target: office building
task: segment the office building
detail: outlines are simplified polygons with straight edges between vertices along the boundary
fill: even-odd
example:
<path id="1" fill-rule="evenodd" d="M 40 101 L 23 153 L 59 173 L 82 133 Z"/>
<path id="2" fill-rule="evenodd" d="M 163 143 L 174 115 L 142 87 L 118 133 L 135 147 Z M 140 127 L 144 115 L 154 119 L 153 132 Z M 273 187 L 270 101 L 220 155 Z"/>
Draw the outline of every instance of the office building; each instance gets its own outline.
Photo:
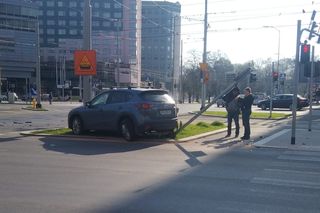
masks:
<path id="1" fill-rule="evenodd" d="M 35 76 L 36 64 L 36 28 L 38 20 L 38 6 L 33 2 L 26 0 L 0 0 L 0 65 L 1 87 L 0 92 L 4 93 L 8 91 L 15 92 L 19 95 L 26 94 L 29 87 L 29 83 L 33 84 L 32 80 Z"/>
<path id="2" fill-rule="evenodd" d="M 181 30 L 180 18 L 181 6 L 179 2 L 174 3 L 166 1 L 142 1 L 142 35 L 141 54 L 142 72 L 141 85 L 147 85 L 148 83 L 156 88 L 165 88 L 171 91 L 178 82 L 178 78 L 177 73 L 179 69 L 180 53 L 180 28 Z M 175 49 L 175 43 L 179 44 Z"/>

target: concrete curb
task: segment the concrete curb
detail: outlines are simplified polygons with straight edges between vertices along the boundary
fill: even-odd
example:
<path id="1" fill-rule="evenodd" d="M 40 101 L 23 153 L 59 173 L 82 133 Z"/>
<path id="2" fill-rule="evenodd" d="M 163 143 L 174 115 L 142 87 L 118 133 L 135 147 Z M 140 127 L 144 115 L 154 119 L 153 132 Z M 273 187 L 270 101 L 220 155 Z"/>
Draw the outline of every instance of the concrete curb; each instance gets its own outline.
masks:
<path id="1" fill-rule="evenodd" d="M 250 119 L 265 120 L 282 120 L 287 119 L 292 117 L 291 115 L 287 117 L 273 118 L 262 118 L 250 117 Z M 227 116 L 223 116 L 213 115 L 202 114 L 201 116 L 216 117 L 223 118 L 227 118 Z M 187 112 L 190 114 L 195 114 L 197 113 L 191 112 Z M 239 118 L 243 118 L 241 117 L 239 116 Z"/>
<path id="2" fill-rule="evenodd" d="M 36 109 L 23 107 L 21 108 L 25 110 L 36 111 L 49 111 L 49 109 Z"/>

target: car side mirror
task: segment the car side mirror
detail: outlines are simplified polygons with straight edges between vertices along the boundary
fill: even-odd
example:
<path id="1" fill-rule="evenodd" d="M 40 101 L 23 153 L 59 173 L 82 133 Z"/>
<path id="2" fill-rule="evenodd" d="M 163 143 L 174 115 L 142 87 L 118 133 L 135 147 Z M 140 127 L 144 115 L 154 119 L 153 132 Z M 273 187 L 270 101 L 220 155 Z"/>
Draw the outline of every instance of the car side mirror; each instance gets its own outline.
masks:
<path id="1" fill-rule="evenodd" d="M 86 106 L 90 108 L 91 106 L 91 101 L 87 101 L 85 104 Z"/>

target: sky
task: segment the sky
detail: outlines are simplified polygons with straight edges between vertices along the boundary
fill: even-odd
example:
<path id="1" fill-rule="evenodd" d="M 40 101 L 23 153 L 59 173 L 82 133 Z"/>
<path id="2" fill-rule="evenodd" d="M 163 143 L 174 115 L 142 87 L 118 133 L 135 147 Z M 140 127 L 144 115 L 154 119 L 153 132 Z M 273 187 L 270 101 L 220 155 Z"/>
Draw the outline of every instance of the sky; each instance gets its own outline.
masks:
<path id="1" fill-rule="evenodd" d="M 219 0 L 208 0 L 208 23 L 209 25 L 207 37 L 207 52 L 215 52 L 219 50 L 225 53 L 232 63 L 244 63 L 253 60 L 270 58 L 276 62 L 278 59 L 278 42 L 280 36 L 280 49 L 279 58 L 294 58 L 296 53 L 297 29 L 298 20 L 301 20 L 301 28 L 307 28 L 308 30 L 313 10 L 318 11 L 314 19 L 320 26 L 320 0 Z M 182 26 L 181 30 L 183 43 L 183 58 L 187 57 L 190 50 L 195 49 L 203 53 L 204 22 L 205 0 L 180 0 L 181 8 Z M 317 38 L 308 43 L 315 46 L 315 55 L 319 55 L 320 51 L 320 45 L 315 43 Z M 303 42 L 307 37 L 309 33 L 303 33 L 301 41 Z"/>

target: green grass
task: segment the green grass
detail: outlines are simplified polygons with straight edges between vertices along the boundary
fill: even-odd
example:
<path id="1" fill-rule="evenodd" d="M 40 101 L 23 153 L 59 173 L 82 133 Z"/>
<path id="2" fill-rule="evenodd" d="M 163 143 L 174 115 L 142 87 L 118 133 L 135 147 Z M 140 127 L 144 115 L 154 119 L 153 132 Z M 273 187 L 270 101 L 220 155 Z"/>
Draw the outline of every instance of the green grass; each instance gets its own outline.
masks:
<path id="1" fill-rule="evenodd" d="M 37 133 L 45 134 L 60 135 L 69 134 L 73 134 L 71 129 L 67 128 L 63 128 L 59 129 L 54 129 L 44 130 L 34 131 L 30 133 L 34 133 L 39 134 Z"/>
<path id="2" fill-rule="evenodd" d="M 187 126 L 187 127 L 177 134 L 175 139 L 180 139 L 196 135 L 200 134 L 217 130 L 224 128 L 226 128 L 226 127 L 223 123 L 218 121 L 214 121 L 213 123 L 209 124 L 210 123 L 200 122 L 196 124 L 191 124 Z"/>
<path id="3" fill-rule="evenodd" d="M 227 112 L 225 111 L 206 111 L 202 114 L 210 115 L 221 116 L 227 116 Z M 271 113 L 265 113 L 253 112 L 250 117 L 253 118 L 269 118 L 270 114 Z M 291 116 L 293 114 L 277 113 L 272 113 L 272 118 L 279 118 Z M 198 113 L 200 111 L 194 111 L 194 113 Z M 242 115 L 240 114 L 239 116 L 241 117 Z"/>
<path id="4" fill-rule="evenodd" d="M 31 106 L 27 106 L 24 108 L 29 109 L 42 111 L 47 109 L 45 108 L 41 108 L 43 107 L 39 108 L 34 108 Z"/>

